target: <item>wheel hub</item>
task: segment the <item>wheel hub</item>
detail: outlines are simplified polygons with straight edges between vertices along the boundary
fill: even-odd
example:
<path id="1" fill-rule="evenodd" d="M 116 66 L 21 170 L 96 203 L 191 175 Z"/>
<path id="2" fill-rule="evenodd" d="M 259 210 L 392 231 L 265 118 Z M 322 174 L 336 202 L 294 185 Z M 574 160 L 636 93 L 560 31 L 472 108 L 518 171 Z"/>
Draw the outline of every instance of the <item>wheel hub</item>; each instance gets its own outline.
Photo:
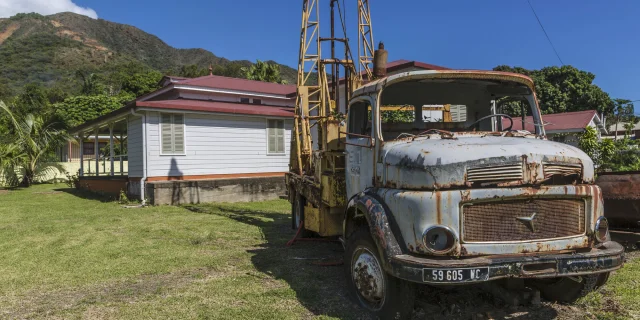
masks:
<path id="1" fill-rule="evenodd" d="M 352 277 L 360 296 L 368 302 L 376 305 L 381 303 L 384 298 L 384 274 L 379 262 L 373 253 L 366 248 L 359 248 L 354 253 L 352 267 Z"/>

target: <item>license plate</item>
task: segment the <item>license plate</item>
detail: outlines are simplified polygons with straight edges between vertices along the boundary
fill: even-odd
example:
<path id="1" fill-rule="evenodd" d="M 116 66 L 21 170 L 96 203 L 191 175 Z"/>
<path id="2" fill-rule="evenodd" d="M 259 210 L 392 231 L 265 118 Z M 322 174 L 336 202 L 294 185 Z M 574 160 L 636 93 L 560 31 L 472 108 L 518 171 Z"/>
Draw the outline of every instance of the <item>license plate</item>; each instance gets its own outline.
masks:
<path id="1" fill-rule="evenodd" d="M 486 281 L 489 277 L 489 267 L 484 267 L 482 268 L 471 268 L 449 269 L 443 269 L 427 268 L 423 269 L 423 282 L 440 283 L 462 282 L 473 281 Z"/>

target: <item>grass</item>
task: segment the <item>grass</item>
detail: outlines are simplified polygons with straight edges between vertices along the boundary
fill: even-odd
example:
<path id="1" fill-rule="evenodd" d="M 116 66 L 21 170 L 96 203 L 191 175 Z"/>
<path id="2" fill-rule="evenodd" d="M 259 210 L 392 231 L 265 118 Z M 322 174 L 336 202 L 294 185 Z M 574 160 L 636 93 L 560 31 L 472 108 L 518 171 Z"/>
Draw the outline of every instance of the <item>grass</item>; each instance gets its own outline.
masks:
<path id="1" fill-rule="evenodd" d="M 175 207 L 168 206 L 128 209 L 116 203 L 103 200 L 57 185 L 39 185 L 31 188 L 0 193 L 0 318 L 109 319 L 362 319 L 362 312 L 348 299 L 341 266 L 322 266 L 317 263 L 336 261 L 342 257 L 342 245 L 335 243 L 300 243 L 288 248 L 284 245 L 295 233 L 290 227 L 290 205 L 283 200 L 244 204 L 216 204 Z M 487 310 L 495 314 L 529 314 L 533 319 L 564 318 L 622 319 L 640 317 L 640 261 L 635 254 L 620 272 L 615 273 L 603 290 L 590 294 L 576 306 L 561 306 L 547 303 L 538 311 L 525 308 L 510 310 L 495 306 L 492 299 L 484 294 L 470 294 L 479 297 L 459 313 L 459 318 L 468 319 L 470 313 Z M 463 300 L 453 291 L 427 291 L 427 297 L 418 305 L 414 318 L 457 318 L 446 310 Z M 459 293 L 466 297 L 470 290 L 462 288 Z"/>
<path id="2" fill-rule="evenodd" d="M 340 258 L 341 245 L 326 243 L 318 253 L 312 246 L 284 247 L 294 233 L 290 228 L 289 203 L 281 200 L 247 204 L 211 206 L 203 205 L 193 209 L 169 206 L 127 209 L 114 202 L 104 202 L 70 190 L 53 191 L 64 186 L 39 185 L 28 189 L 0 193 L 0 318 L 95 318 L 139 319 L 144 318 L 254 319 L 299 319 L 321 314 L 328 317 L 349 317 L 354 314 L 354 306 L 335 287 L 340 285 L 342 274 L 340 267 L 325 267 L 312 265 L 313 260 L 297 260 L 301 258 L 327 257 Z"/>

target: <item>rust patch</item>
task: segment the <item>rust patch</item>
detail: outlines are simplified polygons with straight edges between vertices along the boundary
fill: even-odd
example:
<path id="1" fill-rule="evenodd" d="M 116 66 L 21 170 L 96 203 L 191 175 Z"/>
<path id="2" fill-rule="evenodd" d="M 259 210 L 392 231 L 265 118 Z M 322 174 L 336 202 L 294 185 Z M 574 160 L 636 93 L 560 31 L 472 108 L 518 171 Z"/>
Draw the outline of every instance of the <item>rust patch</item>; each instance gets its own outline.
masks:
<path id="1" fill-rule="evenodd" d="M 439 225 L 442 224 L 441 202 L 441 193 L 439 192 L 435 192 L 436 202 L 436 214 L 437 222 Z"/>

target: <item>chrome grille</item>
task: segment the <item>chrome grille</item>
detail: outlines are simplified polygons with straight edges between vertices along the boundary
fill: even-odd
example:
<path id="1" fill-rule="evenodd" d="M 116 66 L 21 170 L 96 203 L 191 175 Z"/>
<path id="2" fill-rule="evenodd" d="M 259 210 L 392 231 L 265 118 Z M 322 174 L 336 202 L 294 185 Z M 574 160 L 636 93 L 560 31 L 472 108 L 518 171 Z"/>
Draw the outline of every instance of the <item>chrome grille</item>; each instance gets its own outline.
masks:
<path id="1" fill-rule="evenodd" d="M 544 173 L 545 177 L 549 177 L 555 175 L 561 175 L 566 176 L 575 174 L 580 175 L 582 174 L 582 166 L 579 164 L 559 164 L 545 163 L 543 165 Z"/>
<path id="2" fill-rule="evenodd" d="M 467 170 L 467 182 L 483 182 L 514 181 L 523 179 L 523 168 L 522 164 L 517 164 L 513 165 L 497 166 L 489 167 L 471 168 Z"/>
<path id="3" fill-rule="evenodd" d="M 532 240 L 551 239 L 585 234 L 585 201 L 578 199 L 535 199 L 533 200 L 519 200 L 471 204 L 462 206 L 463 242 L 469 242 L 527 241 Z M 531 226 L 527 220 L 531 217 Z"/>

